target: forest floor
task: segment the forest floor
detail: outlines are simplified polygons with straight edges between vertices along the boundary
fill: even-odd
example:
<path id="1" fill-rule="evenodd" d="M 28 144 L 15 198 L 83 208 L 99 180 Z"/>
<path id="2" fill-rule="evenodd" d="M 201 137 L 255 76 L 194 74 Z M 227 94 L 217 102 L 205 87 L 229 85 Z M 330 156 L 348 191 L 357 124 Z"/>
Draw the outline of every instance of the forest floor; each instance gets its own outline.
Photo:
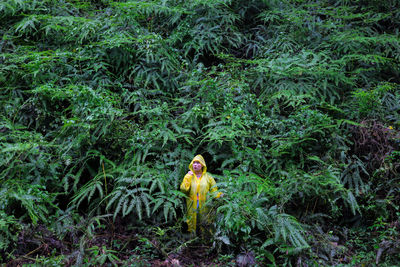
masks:
<path id="1" fill-rule="evenodd" d="M 52 231 L 43 225 L 39 225 L 32 229 L 26 229 L 21 231 L 18 239 L 16 248 L 12 253 L 12 260 L 5 263 L 5 266 L 21 266 L 33 264 L 42 264 L 46 266 L 51 258 L 55 259 L 59 259 L 63 266 L 74 266 L 82 259 L 83 253 L 94 253 L 95 262 L 81 262 L 85 266 L 160 266 L 236 266 L 236 259 L 231 255 L 219 257 L 211 242 L 197 237 L 190 237 L 189 234 L 182 234 L 174 244 L 182 244 L 175 248 L 166 248 L 165 244 L 161 244 L 160 240 L 156 235 L 150 236 L 135 230 L 125 231 L 123 225 L 111 223 L 101 230 L 96 232 L 89 238 L 72 230 L 61 239 Z M 82 252 L 82 247 L 86 248 Z"/>
<path id="2" fill-rule="evenodd" d="M 112 219 L 89 235 L 75 228 L 71 228 L 63 237 L 57 234 L 44 225 L 38 225 L 34 228 L 28 227 L 19 233 L 17 244 L 14 250 L 7 255 L 10 260 L 0 264 L 0 266 L 29 266 L 33 264 L 37 266 L 141 266 L 170 267 L 189 266 L 193 267 L 224 266 L 266 266 L 267 262 L 272 266 L 279 266 L 279 262 L 270 262 L 270 259 L 264 259 L 261 264 L 252 251 L 232 251 L 227 247 L 215 245 L 215 239 L 198 236 L 194 237 L 184 233 L 184 229 L 175 226 L 163 229 L 156 227 L 151 230 L 147 227 L 142 228 L 126 229 L 126 223 L 117 220 L 113 223 Z M 330 258 L 340 266 L 396 266 L 392 265 L 400 250 L 400 245 L 395 239 L 377 243 L 370 239 L 371 244 L 375 243 L 375 249 L 363 247 L 367 242 L 367 238 L 375 235 L 360 231 L 349 236 L 348 240 L 339 240 L 331 243 Z M 318 246 L 315 242 L 310 249 L 316 254 L 325 249 L 323 243 Z M 294 264 L 299 264 L 307 258 L 306 254 L 297 256 Z M 158 232 L 153 230 L 158 228 Z M 389 260 L 389 265 L 385 261 Z M 376 264 L 378 260 L 380 264 Z"/>

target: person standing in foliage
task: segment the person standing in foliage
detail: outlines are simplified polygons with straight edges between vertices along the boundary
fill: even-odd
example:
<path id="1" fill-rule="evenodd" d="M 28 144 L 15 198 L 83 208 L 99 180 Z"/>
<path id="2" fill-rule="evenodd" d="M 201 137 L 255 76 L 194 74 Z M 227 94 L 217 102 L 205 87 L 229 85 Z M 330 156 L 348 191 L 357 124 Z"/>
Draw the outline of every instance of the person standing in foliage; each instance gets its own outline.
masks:
<path id="1" fill-rule="evenodd" d="M 207 167 L 204 158 L 200 155 L 196 155 L 193 159 L 189 165 L 190 171 L 186 174 L 180 187 L 181 191 L 187 194 L 187 213 L 188 217 L 187 222 L 188 226 L 188 230 L 191 234 L 196 232 L 196 225 L 198 221 L 200 222 L 206 220 L 207 210 L 204 204 L 206 200 L 207 194 L 210 190 L 213 193 L 217 191 L 216 183 L 214 179 L 207 171 Z M 223 193 L 219 192 L 216 194 L 216 198 L 223 196 Z"/>

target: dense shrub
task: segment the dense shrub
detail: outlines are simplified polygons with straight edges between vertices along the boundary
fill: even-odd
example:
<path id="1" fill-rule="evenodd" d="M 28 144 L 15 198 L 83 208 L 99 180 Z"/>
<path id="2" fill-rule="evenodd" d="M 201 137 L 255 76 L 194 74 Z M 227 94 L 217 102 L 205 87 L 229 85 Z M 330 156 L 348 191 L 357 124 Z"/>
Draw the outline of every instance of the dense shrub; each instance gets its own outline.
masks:
<path id="1" fill-rule="evenodd" d="M 143 258 L 171 257 L 190 245 L 183 235 L 184 195 L 177 189 L 194 154 L 202 153 L 226 197 L 209 203 L 214 217 L 210 239 L 214 244 L 210 249 L 227 248 L 232 255 L 215 259 L 221 262 L 240 253 L 260 264 L 369 264 L 380 250 L 379 262 L 387 252 L 387 263 L 395 262 L 397 257 L 382 245 L 377 251 L 372 240 L 383 242 L 390 237 L 392 251 L 398 248 L 397 228 L 400 202 L 398 191 L 400 141 L 399 46 L 400 6 L 398 1 L 291 0 L 277 1 L 240 1 L 222 0 L 177 1 L 105 0 L 99 1 L 5 0 L 0 3 L 0 151 L 0 233 L 0 259 L 5 262 L 21 263 L 20 255 L 36 253 L 38 263 L 98 264 L 142 263 Z M 18 251 L 12 246 L 20 236 L 21 227 L 45 229 L 54 242 L 77 243 L 64 256 L 59 248 L 41 255 L 39 250 Z M 130 239 L 123 235 L 124 230 L 135 236 Z M 137 248 L 133 256 L 126 251 L 133 247 Z M 365 233 L 366 229 L 373 229 L 371 236 Z M 109 242 L 100 235 L 110 235 Z M 325 252 L 317 252 L 320 245 Z"/>

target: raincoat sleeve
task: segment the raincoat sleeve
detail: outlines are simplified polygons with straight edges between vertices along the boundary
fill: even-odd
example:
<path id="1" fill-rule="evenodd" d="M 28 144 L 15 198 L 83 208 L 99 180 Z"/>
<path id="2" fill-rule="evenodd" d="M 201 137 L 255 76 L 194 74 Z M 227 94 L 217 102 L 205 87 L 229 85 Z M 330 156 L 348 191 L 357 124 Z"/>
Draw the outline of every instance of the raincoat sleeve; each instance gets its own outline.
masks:
<path id="1" fill-rule="evenodd" d="M 180 190 L 185 193 L 188 193 L 190 189 L 192 179 L 193 175 L 187 174 L 186 174 L 180 187 Z"/>
<path id="2" fill-rule="evenodd" d="M 216 182 L 214 178 L 210 175 L 209 176 L 210 191 L 213 193 L 215 192 L 219 189 L 216 186 Z M 222 193 L 220 192 L 218 192 L 216 196 L 216 198 L 220 198 Z"/>

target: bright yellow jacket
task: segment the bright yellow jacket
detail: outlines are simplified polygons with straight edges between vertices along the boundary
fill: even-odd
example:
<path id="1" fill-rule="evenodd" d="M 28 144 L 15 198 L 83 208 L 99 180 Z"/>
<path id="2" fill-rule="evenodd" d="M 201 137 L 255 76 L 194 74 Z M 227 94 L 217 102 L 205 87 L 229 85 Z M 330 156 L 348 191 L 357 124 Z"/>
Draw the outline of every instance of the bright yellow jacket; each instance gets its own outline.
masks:
<path id="1" fill-rule="evenodd" d="M 195 232 L 196 230 L 197 212 L 200 216 L 206 214 L 207 210 L 203 206 L 206 200 L 207 194 L 210 190 L 213 192 L 217 191 L 216 183 L 214 179 L 207 171 L 206 164 L 204 158 L 200 155 L 196 155 L 193 159 L 189 165 L 189 169 L 194 173 L 192 175 L 186 174 L 180 187 L 181 191 L 187 194 L 187 201 L 186 199 L 187 206 L 188 220 L 187 220 L 189 232 Z M 200 178 L 197 178 L 194 171 L 192 166 L 195 161 L 201 162 L 202 167 L 202 174 Z M 218 193 L 217 198 L 220 197 L 220 193 Z"/>

